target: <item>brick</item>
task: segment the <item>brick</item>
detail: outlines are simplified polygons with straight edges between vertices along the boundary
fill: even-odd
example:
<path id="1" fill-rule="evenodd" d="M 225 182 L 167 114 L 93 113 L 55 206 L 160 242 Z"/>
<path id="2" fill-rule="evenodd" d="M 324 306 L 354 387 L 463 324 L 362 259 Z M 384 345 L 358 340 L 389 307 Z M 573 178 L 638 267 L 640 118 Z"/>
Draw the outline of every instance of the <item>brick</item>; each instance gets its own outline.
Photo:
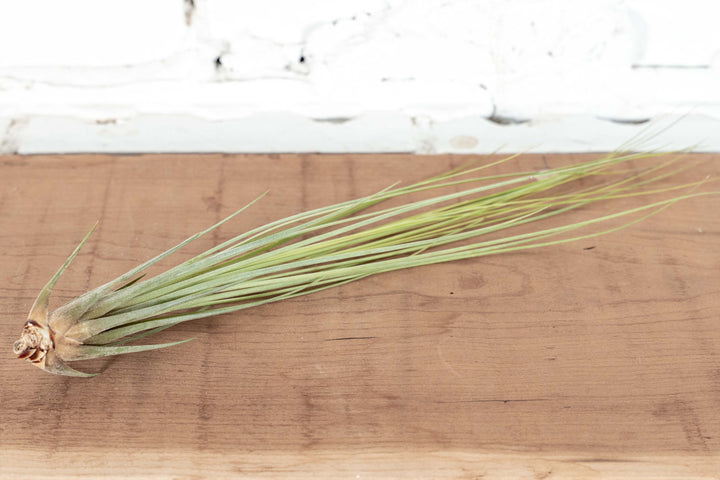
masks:
<path id="1" fill-rule="evenodd" d="M 178 0 L 125 0 L 121 1 L 67 0 L 60 2 L 53 0 L 23 0 L 4 7 L 0 20 L 0 67 L 75 67 L 80 66 L 101 67 L 133 65 L 162 59 L 171 55 L 178 49 L 186 32 L 183 3 Z"/>

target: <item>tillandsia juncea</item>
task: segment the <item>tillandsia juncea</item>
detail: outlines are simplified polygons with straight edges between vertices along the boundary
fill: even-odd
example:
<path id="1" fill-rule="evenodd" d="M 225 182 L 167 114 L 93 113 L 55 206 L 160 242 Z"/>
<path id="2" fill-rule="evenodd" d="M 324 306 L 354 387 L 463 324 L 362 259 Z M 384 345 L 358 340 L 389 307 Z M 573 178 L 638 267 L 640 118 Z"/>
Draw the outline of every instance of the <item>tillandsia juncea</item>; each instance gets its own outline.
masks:
<path id="1" fill-rule="evenodd" d="M 128 344 L 177 324 L 320 291 L 379 273 L 431 264 L 554 245 L 614 231 L 654 215 L 678 200 L 710 193 L 693 191 L 705 179 L 691 184 L 662 186 L 657 183 L 688 167 L 677 164 L 677 157 L 653 153 L 613 153 L 579 164 L 543 170 L 489 175 L 482 171 L 512 158 L 458 168 L 408 186 L 392 186 L 374 194 L 280 219 L 241 234 L 148 279 L 143 272 L 182 247 L 222 225 L 260 199 L 256 199 L 236 213 L 122 275 L 49 312 L 48 306 L 51 290 L 93 231 L 89 232 L 38 295 L 18 340 L 14 344 L 14 354 L 53 374 L 85 377 L 95 375 L 74 370 L 68 362 L 150 350 L 176 345 L 183 342 L 135 345 Z M 541 221 L 573 211 L 586 212 L 582 208 L 592 203 L 634 196 L 641 197 L 685 189 L 671 198 L 648 200 L 639 206 L 553 226 L 543 225 Z M 601 222 L 612 222 L 604 231 L 569 233 Z M 650 158 L 650 166 L 632 169 L 631 161 Z M 516 228 L 537 222 L 539 226 L 529 229 Z M 382 201 L 396 205 L 382 208 Z M 630 216 L 619 224 L 611 221 Z"/>

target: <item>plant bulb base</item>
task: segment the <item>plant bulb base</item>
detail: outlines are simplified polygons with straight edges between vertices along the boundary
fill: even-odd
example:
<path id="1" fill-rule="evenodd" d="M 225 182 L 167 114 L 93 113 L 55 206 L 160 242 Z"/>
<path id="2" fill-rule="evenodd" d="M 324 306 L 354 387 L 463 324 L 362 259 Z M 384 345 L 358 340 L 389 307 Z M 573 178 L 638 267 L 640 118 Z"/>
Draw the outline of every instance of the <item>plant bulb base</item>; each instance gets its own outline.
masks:
<path id="1" fill-rule="evenodd" d="M 21 337 L 13 345 L 13 349 L 18 358 L 27 360 L 43 369 L 48 351 L 54 348 L 53 335 L 49 328 L 41 326 L 36 322 L 32 320 L 28 320 L 25 324 L 21 333 Z"/>

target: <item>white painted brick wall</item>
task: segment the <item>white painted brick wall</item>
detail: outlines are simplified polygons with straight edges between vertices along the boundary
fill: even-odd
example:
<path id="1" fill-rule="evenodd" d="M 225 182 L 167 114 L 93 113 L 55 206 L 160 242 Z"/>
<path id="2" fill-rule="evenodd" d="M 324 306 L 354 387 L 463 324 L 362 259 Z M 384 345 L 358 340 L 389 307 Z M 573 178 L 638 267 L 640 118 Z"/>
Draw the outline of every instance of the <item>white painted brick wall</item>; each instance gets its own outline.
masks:
<path id="1" fill-rule="evenodd" d="M 615 148 L 643 130 L 657 131 L 678 119 L 678 123 L 642 146 L 720 151 L 720 3 L 714 0 L 295 0 L 242 1 L 238 0 L 0 0 L 0 153 L 74 152 L 215 151 L 235 152 L 330 151 L 488 152 L 493 151 L 601 151 Z"/>

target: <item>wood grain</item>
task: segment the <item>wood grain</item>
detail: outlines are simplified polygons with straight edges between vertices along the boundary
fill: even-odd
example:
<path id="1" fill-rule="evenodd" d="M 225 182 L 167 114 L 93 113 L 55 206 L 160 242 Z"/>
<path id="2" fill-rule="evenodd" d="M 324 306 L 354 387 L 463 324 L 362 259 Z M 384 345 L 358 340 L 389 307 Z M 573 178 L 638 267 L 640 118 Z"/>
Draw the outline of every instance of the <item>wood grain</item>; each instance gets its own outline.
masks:
<path id="1" fill-rule="evenodd" d="M 240 218 L 178 255 L 184 259 L 239 231 L 303 210 L 371 193 L 399 180 L 410 182 L 464 162 L 464 157 L 391 155 L 136 155 L 0 157 L 0 330 L 5 352 L 0 358 L 0 478 L 148 477 L 161 478 L 245 477 L 250 478 L 324 477 L 331 478 L 720 478 L 720 195 L 687 200 L 644 222 L 609 235 L 554 247 L 385 274 L 313 295 L 180 326 L 163 333 L 157 340 L 197 339 L 166 351 L 132 355 L 86 368 L 108 367 L 101 376 L 88 380 L 51 376 L 13 357 L 11 349 L 36 293 L 97 219 L 101 226 L 55 290 L 55 306 L 118 274 L 232 212 L 269 188 L 270 194 Z M 698 154 L 695 166 L 672 181 L 689 181 L 720 173 L 720 157 Z M 507 168 L 535 168 L 580 160 L 581 156 L 528 156 L 513 161 Z M 601 213 L 600 206 L 580 213 Z"/>

